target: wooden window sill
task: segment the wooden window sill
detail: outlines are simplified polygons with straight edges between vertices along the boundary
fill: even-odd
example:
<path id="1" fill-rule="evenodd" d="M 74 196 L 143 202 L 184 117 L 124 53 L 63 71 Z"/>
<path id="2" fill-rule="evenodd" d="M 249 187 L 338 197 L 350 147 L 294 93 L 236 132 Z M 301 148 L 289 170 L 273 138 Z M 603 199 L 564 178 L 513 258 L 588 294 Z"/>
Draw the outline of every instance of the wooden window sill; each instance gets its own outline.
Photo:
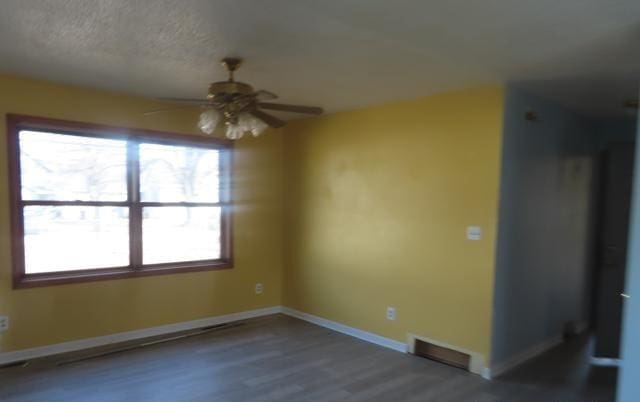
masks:
<path id="1" fill-rule="evenodd" d="M 77 271 L 45 273 L 37 274 L 30 274 L 14 278 L 13 288 L 15 289 L 57 285 L 129 278 L 134 278 L 150 276 L 227 269 L 233 268 L 233 260 L 220 260 L 208 260 L 179 263 L 175 263 L 148 265 L 141 267 L 125 267 L 98 269 Z"/>

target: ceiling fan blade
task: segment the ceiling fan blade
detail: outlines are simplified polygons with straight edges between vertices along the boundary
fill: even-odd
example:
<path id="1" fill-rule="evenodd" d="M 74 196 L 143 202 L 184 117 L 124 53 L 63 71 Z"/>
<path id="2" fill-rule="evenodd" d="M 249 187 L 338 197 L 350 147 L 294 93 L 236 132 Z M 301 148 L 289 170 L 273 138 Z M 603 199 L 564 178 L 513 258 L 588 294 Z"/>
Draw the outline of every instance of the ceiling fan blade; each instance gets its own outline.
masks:
<path id="1" fill-rule="evenodd" d="M 163 101 L 179 103 L 185 103 L 195 105 L 205 105 L 209 104 L 209 101 L 205 99 L 180 98 L 179 98 L 159 98 L 159 100 Z"/>
<path id="2" fill-rule="evenodd" d="M 249 113 L 256 117 L 260 119 L 270 126 L 276 128 L 283 127 L 285 124 L 285 122 L 274 116 L 256 109 L 249 111 Z"/>
<path id="3" fill-rule="evenodd" d="M 152 110 L 143 113 L 143 115 L 151 115 L 159 113 L 169 112 L 182 109 L 191 108 L 199 106 L 200 105 L 191 104 L 193 105 L 186 105 L 160 109 Z"/>
<path id="4" fill-rule="evenodd" d="M 253 93 L 255 97 L 267 100 L 274 99 L 278 98 L 279 97 L 275 94 L 269 91 L 265 90 L 259 90 Z"/>
<path id="5" fill-rule="evenodd" d="M 319 107 L 281 104 L 264 102 L 259 102 L 258 105 L 261 108 L 271 110 L 290 112 L 299 113 L 311 114 L 318 115 L 323 113 L 323 109 Z"/>

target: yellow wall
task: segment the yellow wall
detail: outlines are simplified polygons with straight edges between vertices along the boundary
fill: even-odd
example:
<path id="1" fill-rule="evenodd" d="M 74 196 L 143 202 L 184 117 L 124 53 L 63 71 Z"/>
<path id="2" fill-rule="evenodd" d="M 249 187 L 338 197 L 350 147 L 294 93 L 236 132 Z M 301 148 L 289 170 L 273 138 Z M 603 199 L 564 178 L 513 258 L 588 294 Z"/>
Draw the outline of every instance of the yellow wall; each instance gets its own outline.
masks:
<path id="1" fill-rule="evenodd" d="M 0 351 L 15 350 L 281 304 L 283 287 L 287 306 L 405 342 L 407 331 L 489 355 L 499 163 L 503 108 L 503 88 L 483 87 L 384 106 L 291 122 L 284 135 L 274 130 L 259 138 L 237 141 L 235 160 L 235 269 L 16 290 L 11 289 L 11 275 L 5 125 L 0 123 L 0 315 L 10 315 L 11 330 L 0 334 Z M 146 99 L 0 75 L 0 116 L 15 113 L 124 126 L 197 134 L 195 111 L 145 116 L 141 112 L 166 105 Z M 477 243 L 465 240 L 466 225 L 482 225 L 484 238 Z M 397 320 L 388 322 L 384 317 L 386 305 L 397 308 Z M 265 284 L 265 294 L 255 295 L 252 288 L 257 281 Z"/>
<path id="2" fill-rule="evenodd" d="M 502 87 L 482 87 L 436 95 L 427 98 L 293 122 L 285 130 L 285 305 L 296 309 L 404 342 L 408 332 L 451 344 L 488 356 L 490 347 L 491 313 L 504 93 Z M 465 232 L 468 225 L 480 225 L 485 232 L 481 241 L 467 241 Z M 385 320 L 386 305 L 397 308 L 396 321 Z"/>
<path id="3" fill-rule="evenodd" d="M 236 143 L 235 164 L 235 269 L 227 270 L 169 275 L 17 290 L 11 288 L 10 236 L 8 199 L 5 113 L 14 113 L 81 121 L 195 134 L 196 112 L 186 112 L 144 116 L 142 112 L 167 105 L 141 98 L 52 84 L 0 74 L 0 315 L 10 315 L 10 330 L 0 334 L 0 351 L 8 351 L 212 316 L 281 304 L 282 266 L 282 134 L 273 130 L 258 139 L 242 140 Z M 264 282 L 265 291 L 263 295 L 254 295 L 255 282 Z"/>

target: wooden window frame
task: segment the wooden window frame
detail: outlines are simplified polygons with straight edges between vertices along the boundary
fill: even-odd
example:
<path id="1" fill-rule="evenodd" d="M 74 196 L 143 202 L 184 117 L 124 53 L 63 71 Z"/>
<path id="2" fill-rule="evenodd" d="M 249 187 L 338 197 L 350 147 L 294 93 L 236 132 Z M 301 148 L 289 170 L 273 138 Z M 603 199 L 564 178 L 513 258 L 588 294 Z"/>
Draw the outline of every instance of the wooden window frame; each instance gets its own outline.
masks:
<path id="1" fill-rule="evenodd" d="M 70 121 L 14 114 L 6 114 L 9 173 L 9 183 L 11 226 L 13 285 L 14 289 L 31 287 L 147 276 L 233 268 L 233 234 L 231 192 L 233 144 L 230 140 L 192 135 Z M 23 130 L 32 130 L 94 138 L 122 139 L 127 141 L 127 200 L 119 202 L 85 201 L 22 201 L 19 132 Z M 24 222 L 23 208 L 28 205 L 57 205 L 107 206 L 119 206 L 129 208 L 129 246 L 130 262 L 129 266 L 45 273 L 25 274 Z M 192 146 L 220 150 L 220 197 L 218 203 L 184 202 L 140 202 L 138 152 L 140 143 L 150 143 L 181 146 Z M 146 206 L 218 206 L 222 207 L 221 216 L 220 243 L 221 258 L 217 259 L 142 265 L 142 208 Z"/>

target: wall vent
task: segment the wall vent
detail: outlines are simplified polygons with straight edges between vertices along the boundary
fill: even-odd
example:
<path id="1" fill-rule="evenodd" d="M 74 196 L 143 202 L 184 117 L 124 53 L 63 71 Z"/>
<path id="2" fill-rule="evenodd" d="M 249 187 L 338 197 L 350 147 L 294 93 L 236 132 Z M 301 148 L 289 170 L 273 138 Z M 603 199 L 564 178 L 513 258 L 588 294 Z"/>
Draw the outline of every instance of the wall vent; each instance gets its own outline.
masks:
<path id="1" fill-rule="evenodd" d="M 119 347 L 118 344 L 109 345 L 104 348 L 96 348 L 96 352 L 92 354 L 82 354 L 78 357 L 67 360 L 59 361 L 56 365 L 61 366 L 68 365 L 122 353 L 157 345 L 160 344 L 188 338 L 209 333 L 214 331 L 218 331 L 238 327 L 245 324 L 241 321 L 219 324 L 198 328 L 192 330 L 182 331 L 172 334 L 167 334 L 149 338 L 145 341 L 132 342 L 132 343 L 123 342 Z"/>
<path id="2" fill-rule="evenodd" d="M 0 365 L 0 369 L 2 369 L 14 367 L 25 367 L 29 364 L 28 363 L 27 361 L 17 361 L 15 362 L 8 363 L 6 364 Z"/>
<path id="3" fill-rule="evenodd" d="M 419 339 L 415 339 L 414 352 L 415 355 L 430 359 L 436 361 L 469 371 L 470 369 L 471 356 L 467 354 L 448 348 L 430 343 Z"/>

